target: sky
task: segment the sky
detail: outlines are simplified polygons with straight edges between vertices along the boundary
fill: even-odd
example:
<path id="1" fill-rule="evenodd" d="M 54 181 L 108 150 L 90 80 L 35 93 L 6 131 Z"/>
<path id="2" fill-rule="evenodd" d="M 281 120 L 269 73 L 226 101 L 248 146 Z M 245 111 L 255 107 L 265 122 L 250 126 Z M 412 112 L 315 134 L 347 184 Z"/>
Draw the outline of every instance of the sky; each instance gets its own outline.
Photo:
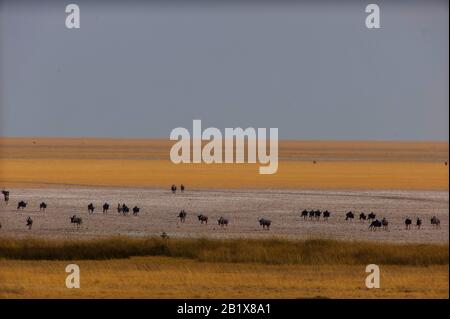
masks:
<path id="1" fill-rule="evenodd" d="M 367 29 L 365 7 L 370 1 L 324 2 L 306 2 L 283 0 L 276 4 L 265 1 L 179 1 L 126 1 L 127 5 L 111 1 L 70 1 L 79 5 L 81 13 L 81 29 L 67 29 L 65 25 L 67 1 L 22 1 L 0 0 L 0 136 L 70 136 L 168 138 L 172 129 L 182 126 L 192 131 L 192 120 L 200 119 L 204 127 L 278 128 L 280 139 L 325 140 L 449 140 L 449 82 L 448 1 L 378 1 L 381 11 L 381 29 Z"/>

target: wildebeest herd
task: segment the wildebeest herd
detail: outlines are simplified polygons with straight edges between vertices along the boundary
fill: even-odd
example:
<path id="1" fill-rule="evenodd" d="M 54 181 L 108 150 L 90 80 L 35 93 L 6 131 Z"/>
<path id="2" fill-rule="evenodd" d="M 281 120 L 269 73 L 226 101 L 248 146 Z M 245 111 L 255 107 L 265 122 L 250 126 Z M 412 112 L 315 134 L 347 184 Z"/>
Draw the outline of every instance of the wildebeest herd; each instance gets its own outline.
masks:
<path id="1" fill-rule="evenodd" d="M 373 231 L 381 230 L 388 231 L 389 223 L 386 217 L 378 219 L 375 213 L 371 212 L 367 214 L 364 212 L 359 212 L 359 219 L 360 223 L 369 222 L 368 230 Z M 333 214 L 328 210 L 313 209 L 309 210 L 305 209 L 299 213 L 301 219 L 305 221 L 318 221 L 322 220 L 326 223 Z M 131 209 L 124 203 L 117 205 L 117 212 L 125 217 L 132 211 L 133 216 L 138 216 L 142 208 L 135 206 Z M 273 222 L 266 218 L 259 218 L 257 223 L 265 230 L 269 230 Z M 83 224 L 83 219 L 75 214 L 69 217 L 71 223 L 76 225 L 77 229 Z M 230 222 L 228 218 L 221 216 L 217 219 L 218 225 L 222 228 L 227 228 Z M 196 216 L 200 224 L 208 225 L 208 216 L 203 213 Z M 182 224 L 186 221 L 188 213 L 182 209 L 177 216 Z M 440 228 L 440 221 L 437 216 L 433 216 L 430 221 L 433 228 Z M 406 231 L 410 229 L 413 223 L 413 218 L 406 217 L 404 221 Z M 345 221 L 352 221 L 357 214 L 352 211 L 345 213 Z M 24 210 L 29 206 L 27 202 L 20 200 L 17 205 L 17 210 Z M 87 205 L 87 210 L 89 214 L 95 214 L 96 206 L 92 202 Z M 421 229 L 423 221 L 419 216 L 414 219 L 416 229 Z M 8 204 L 10 197 L 10 192 L 5 190 L 1 190 L 4 197 L 4 202 Z M 30 231 L 34 222 L 30 215 L 26 220 L 26 226 Z M 107 214 L 110 208 L 110 204 L 106 202 L 102 206 L 102 213 Z M 46 201 L 39 204 L 39 211 L 45 212 L 47 205 Z M 173 184 L 170 188 L 171 192 L 175 194 L 178 188 Z M 185 190 L 185 186 L 181 185 L 179 189 L 183 193 Z M 0 230 L 2 226 L 0 222 Z"/>

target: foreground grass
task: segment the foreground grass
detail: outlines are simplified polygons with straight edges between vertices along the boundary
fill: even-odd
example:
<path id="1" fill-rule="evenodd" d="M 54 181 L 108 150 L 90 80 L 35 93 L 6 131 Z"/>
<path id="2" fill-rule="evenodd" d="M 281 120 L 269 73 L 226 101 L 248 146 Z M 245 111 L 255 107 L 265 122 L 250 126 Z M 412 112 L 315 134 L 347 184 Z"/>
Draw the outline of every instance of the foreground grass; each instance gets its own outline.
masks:
<path id="1" fill-rule="evenodd" d="M 381 273 L 381 289 L 367 289 L 364 284 L 366 276 L 364 265 L 274 265 L 246 263 L 201 262 L 188 259 L 168 257 L 135 257 L 130 259 L 70 261 L 80 266 L 80 289 L 69 289 L 65 287 L 67 261 L 0 260 L 0 298 L 184 298 L 375 298 L 448 298 L 448 265 L 425 266 L 404 266 L 380 265 Z"/>
<path id="2" fill-rule="evenodd" d="M 416 265 L 420 266 L 437 265 L 448 265 L 449 257 L 449 251 L 448 244 L 442 245 L 420 244 L 394 244 L 366 242 L 350 242 L 330 240 L 311 240 L 297 241 L 281 239 L 267 239 L 263 240 L 247 239 L 230 239 L 226 240 L 204 239 L 163 239 L 158 237 L 144 238 L 114 237 L 106 239 L 83 240 L 6 239 L 0 239 L 0 259 L 49 260 L 95 260 L 125 258 L 136 256 L 157 256 L 186 258 L 204 262 L 256 263 L 265 264 L 288 264 L 321 265 L 327 264 L 366 265 L 372 263 L 387 265 Z"/>

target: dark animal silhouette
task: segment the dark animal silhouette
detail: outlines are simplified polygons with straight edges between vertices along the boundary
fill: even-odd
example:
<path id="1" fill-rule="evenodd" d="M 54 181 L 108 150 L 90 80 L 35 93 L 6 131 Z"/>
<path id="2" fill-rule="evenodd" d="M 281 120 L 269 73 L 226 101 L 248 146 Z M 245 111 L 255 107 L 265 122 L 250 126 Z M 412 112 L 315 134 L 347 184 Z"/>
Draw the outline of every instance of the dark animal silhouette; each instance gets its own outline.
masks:
<path id="1" fill-rule="evenodd" d="M 129 207 L 125 204 L 121 204 L 123 205 L 118 204 L 118 209 L 117 207 L 118 213 L 122 213 L 124 216 L 128 214 L 129 212 Z"/>
<path id="2" fill-rule="evenodd" d="M 110 205 L 108 203 L 104 203 L 102 207 L 103 211 L 102 209 L 103 213 L 107 213 L 109 209 Z"/>
<path id="3" fill-rule="evenodd" d="M 354 215 L 353 212 L 350 211 L 346 213 L 346 217 L 345 220 L 349 220 L 349 219 L 353 220 L 354 219 Z"/>
<path id="4" fill-rule="evenodd" d="M 267 219 L 262 218 L 258 220 L 260 224 L 263 228 L 264 229 L 268 230 L 270 229 L 271 221 Z"/>
<path id="5" fill-rule="evenodd" d="M 381 222 L 382 226 L 383 226 L 383 230 L 387 231 L 388 229 L 389 222 L 388 221 L 386 218 L 383 218 Z"/>
<path id="6" fill-rule="evenodd" d="M 379 220 L 376 220 L 372 221 L 369 227 L 370 230 L 375 231 L 376 231 L 376 230 L 381 228 L 382 224 Z"/>
<path id="7" fill-rule="evenodd" d="M 29 216 L 26 221 L 26 226 L 27 226 L 29 230 L 31 230 L 33 222 L 32 218 Z"/>
<path id="8" fill-rule="evenodd" d="M 327 210 L 323 212 L 323 217 L 324 221 L 327 221 L 329 218 L 331 214 L 331 212 L 330 212 Z"/>
<path id="9" fill-rule="evenodd" d="M 375 214 L 372 212 L 368 214 L 368 218 L 369 222 L 370 220 L 374 220 L 376 216 L 376 214 Z"/>
<path id="10" fill-rule="evenodd" d="M 182 183 L 180 186 L 180 191 L 183 192 L 184 192 L 185 188 L 185 187 Z"/>
<path id="11" fill-rule="evenodd" d="M 438 217 L 437 216 L 433 216 L 431 219 L 431 225 L 435 228 L 440 228 L 440 221 Z"/>
<path id="12" fill-rule="evenodd" d="M 133 215 L 136 216 L 139 214 L 140 208 L 136 206 L 134 207 L 133 208 Z"/>
<path id="13" fill-rule="evenodd" d="M 317 221 L 318 220 L 319 220 L 321 215 L 321 211 L 320 210 L 316 210 L 314 213 L 314 215 Z"/>
<path id="14" fill-rule="evenodd" d="M 221 216 L 218 220 L 218 225 L 222 226 L 220 227 L 228 226 L 228 219 L 226 219 L 222 217 Z"/>
<path id="15" fill-rule="evenodd" d="M 405 221 L 405 226 L 407 230 L 410 229 L 412 222 L 413 221 L 409 218 L 406 218 Z"/>
<path id="16" fill-rule="evenodd" d="M 307 210 L 303 210 L 301 213 L 301 218 L 302 216 L 304 220 L 306 220 L 308 216 L 308 211 Z"/>
<path id="17" fill-rule="evenodd" d="M 367 219 L 367 215 L 366 217 L 365 213 L 361 212 L 359 216 L 359 220 L 361 221 L 365 221 Z"/>
<path id="18" fill-rule="evenodd" d="M 312 219 L 313 218 L 315 214 L 314 210 L 310 210 L 312 211 L 309 211 L 309 218 Z"/>
<path id="19" fill-rule="evenodd" d="M 422 220 L 418 217 L 416 220 L 416 228 L 419 229 L 420 229 L 422 224 Z"/>
<path id="20" fill-rule="evenodd" d="M 179 214 L 178 213 L 178 218 L 180 218 L 180 222 L 183 223 L 184 223 L 186 218 L 187 212 L 186 214 L 185 210 L 181 210 Z"/>
<path id="21" fill-rule="evenodd" d="M 47 208 L 47 204 L 45 202 L 41 202 L 40 205 L 40 212 L 41 210 L 45 212 L 46 208 Z"/>
<path id="22" fill-rule="evenodd" d="M 175 185 L 172 185 L 171 188 L 172 193 L 174 193 L 175 195 L 177 188 Z"/>
<path id="23" fill-rule="evenodd" d="M 208 217 L 202 214 L 201 214 L 197 216 L 199 221 L 200 221 L 202 225 L 204 223 L 207 224 L 208 222 Z"/>
<path id="24" fill-rule="evenodd" d="M 80 217 L 75 216 L 77 215 L 72 215 L 74 216 L 70 217 L 71 223 L 76 224 L 77 228 L 77 229 L 81 226 L 82 222 L 82 218 Z"/>
<path id="25" fill-rule="evenodd" d="M 26 207 L 28 203 L 24 202 L 25 201 L 21 201 L 18 203 L 17 210 L 26 208 Z"/>
<path id="26" fill-rule="evenodd" d="M 9 196 L 10 192 L 5 190 L 2 190 L 1 193 L 2 193 L 4 197 L 4 201 L 5 201 L 7 205 L 9 201 Z"/>
<path id="27" fill-rule="evenodd" d="M 165 232 L 163 232 L 160 236 L 162 237 L 160 238 L 166 239 L 170 238 L 169 237 L 167 233 Z"/>
<path id="28" fill-rule="evenodd" d="M 88 206 L 88 212 L 90 213 L 94 213 L 95 209 L 95 205 L 94 207 L 93 203 L 90 203 Z"/>

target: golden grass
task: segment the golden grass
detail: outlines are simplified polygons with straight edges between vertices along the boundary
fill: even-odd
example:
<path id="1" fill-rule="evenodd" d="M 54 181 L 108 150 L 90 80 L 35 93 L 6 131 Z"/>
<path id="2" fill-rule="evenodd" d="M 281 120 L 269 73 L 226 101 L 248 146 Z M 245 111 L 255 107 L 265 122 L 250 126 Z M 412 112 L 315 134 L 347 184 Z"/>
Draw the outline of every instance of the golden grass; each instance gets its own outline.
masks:
<path id="1" fill-rule="evenodd" d="M 0 244 L 0 298 L 316 298 L 448 298 L 448 245 L 403 245 L 323 240 L 293 241 L 276 239 L 258 240 L 164 239 L 158 238 L 132 238 L 119 237 L 100 240 L 79 240 L 73 241 L 26 239 L 1 239 Z M 379 264 L 381 272 L 381 288 L 369 290 L 365 286 L 365 266 L 372 263 Z M 67 289 L 65 285 L 65 267 L 71 263 L 79 264 L 81 275 L 81 289 Z"/>
<path id="2" fill-rule="evenodd" d="M 232 263 L 214 263 L 167 257 L 139 257 L 137 258 L 96 261 L 89 260 L 69 261 L 80 265 L 80 289 L 66 289 L 65 284 L 67 261 L 36 261 L 0 260 L 0 298 L 318 298 L 448 298 L 448 265 L 442 265 L 423 267 L 380 265 L 381 275 L 381 289 L 367 289 L 364 284 L 366 276 L 365 265 L 271 265 Z"/>
<path id="3" fill-rule="evenodd" d="M 424 266 L 442 264 L 448 264 L 449 256 L 448 244 L 396 244 L 365 242 L 354 242 L 316 239 L 306 240 L 268 239 L 259 240 L 253 239 L 232 239 L 224 240 L 200 238 L 201 239 L 177 238 L 164 239 L 157 237 L 140 238 L 122 237 L 114 237 L 103 239 L 79 240 L 50 240 L 30 238 L 24 239 L 7 239 L 3 238 L 0 242 L 0 258 L 14 259 L 43 260 L 104 259 L 124 258 L 136 256 L 159 256 L 188 258 L 204 262 L 254 263 L 267 264 L 297 264 L 312 265 L 333 264 L 348 265 L 378 263 L 388 265 L 417 265 Z"/>

